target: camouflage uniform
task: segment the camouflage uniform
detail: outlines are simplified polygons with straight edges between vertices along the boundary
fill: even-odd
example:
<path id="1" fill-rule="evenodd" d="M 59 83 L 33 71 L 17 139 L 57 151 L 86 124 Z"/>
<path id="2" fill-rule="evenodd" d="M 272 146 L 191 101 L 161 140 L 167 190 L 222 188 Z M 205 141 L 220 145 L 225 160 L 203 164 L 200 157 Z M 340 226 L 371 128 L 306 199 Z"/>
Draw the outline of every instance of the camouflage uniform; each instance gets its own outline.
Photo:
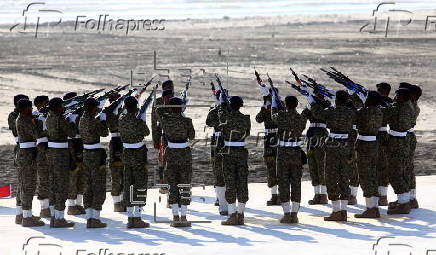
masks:
<path id="1" fill-rule="evenodd" d="M 409 141 L 409 144 L 410 148 L 407 162 L 407 166 L 406 171 L 409 176 L 409 178 L 408 185 L 410 190 L 415 194 L 411 195 L 415 198 L 416 192 L 416 179 L 414 169 L 414 158 L 417 142 L 416 136 L 413 128 L 408 131 L 407 137 Z M 412 104 L 414 109 L 415 115 L 413 125 L 413 127 L 415 127 L 417 119 L 420 113 L 420 109 L 416 101 L 413 101 Z"/>
<path id="2" fill-rule="evenodd" d="M 146 203 L 146 197 L 148 176 L 147 167 L 147 149 L 143 141 L 144 137 L 150 134 L 150 131 L 146 124 L 143 120 L 137 118 L 135 113 L 125 113 L 120 116 L 119 123 L 119 130 L 123 145 L 124 178 L 125 185 L 124 192 L 124 202 L 127 207 L 135 207 L 133 206 L 143 207 Z M 132 187 L 134 194 L 129 193 Z M 133 147 L 127 145 L 138 145 Z"/>
<path id="3" fill-rule="evenodd" d="M 84 195 L 84 209 L 91 208 L 100 212 L 106 197 L 106 153 L 105 149 L 101 147 L 100 138 L 108 135 L 108 129 L 105 121 L 101 121 L 92 116 L 86 111 L 81 118 L 79 124 L 79 131 L 84 144 L 83 161 L 83 169 L 86 182 L 86 189 Z"/>
<path id="4" fill-rule="evenodd" d="M 121 196 L 123 191 L 124 185 L 123 171 L 124 167 L 122 159 L 122 143 L 118 129 L 118 123 L 119 115 L 112 112 L 107 112 L 107 124 L 111 134 L 111 138 L 109 146 L 109 163 L 111 174 L 111 195 L 114 196 L 114 202 L 121 202 Z M 119 201 L 115 201 L 117 196 Z"/>
<path id="5" fill-rule="evenodd" d="M 302 151 L 299 145 L 302 133 L 305 129 L 307 120 L 305 116 L 300 114 L 295 110 L 277 111 L 277 108 L 273 108 L 272 113 L 272 119 L 277 124 L 279 141 L 277 151 L 277 172 L 279 187 L 280 200 L 282 204 L 287 203 L 291 200 L 293 203 L 293 208 L 292 212 L 297 212 L 301 201 L 301 188 L 302 166 Z M 290 211 L 284 211 L 287 213 Z"/>
<path id="6" fill-rule="evenodd" d="M 231 209 L 236 202 L 237 199 L 239 203 L 245 204 L 248 200 L 248 167 L 247 163 L 248 157 L 248 150 L 243 146 L 236 146 L 230 145 L 234 142 L 238 143 L 239 142 L 245 143 L 245 138 L 249 136 L 251 128 L 250 117 L 251 116 L 242 114 L 240 111 L 234 111 L 222 106 L 220 106 L 218 113 L 220 124 L 219 126 L 222 131 L 222 134 L 225 141 L 225 145 L 219 153 L 223 156 L 223 170 L 226 187 L 225 197 L 229 205 L 229 214 L 235 213 Z"/>
<path id="7" fill-rule="evenodd" d="M 10 112 L 8 116 L 8 126 L 13 136 L 16 143 L 15 147 L 14 148 L 14 166 L 16 166 L 16 157 L 18 146 L 18 136 L 16 128 L 16 120 L 18 117 L 19 113 L 17 109 L 15 107 L 14 111 Z M 18 183 L 16 190 L 17 190 L 16 199 L 16 206 L 20 206 L 21 208 L 21 197 L 19 193 L 20 191 L 20 184 Z"/>
<path id="8" fill-rule="evenodd" d="M 72 125 L 62 114 L 58 114 L 50 110 L 46 121 L 47 129 L 47 134 L 49 142 L 48 145 L 47 158 L 49 169 L 50 193 L 50 205 L 53 205 L 55 210 L 63 212 L 65 208 L 65 203 L 68 196 L 68 189 L 70 178 L 70 154 L 68 142 L 68 137 L 73 137 L 76 135 L 75 130 Z"/>
<path id="9" fill-rule="evenodd" d="M 169 185 L 169 204 L 171 205 L 175 204 L 186 205 L 190 205 L 190 199 L 185 199 L 186 195 L 181 195 L 180 190 L 186 192 L 190 192 L 190 188 L 180 188 L 176 185 L 183 184 L 191 185 L 192 171 L 192 155 L 190 147 L 187 144 L 188 140 L 192 141 L 195 137 L 195 131 L 191 119 L 185 117 L 179 113 L 168 113 L 161 116 L 160 128 L 165 136 L 165 141 L 166 141 L 164 154 L 165 172 L 166 179 Z"/>
<path id="10" fill-rule="evenodd" d="M 221 131 L 219 127 L 219 121 L 218 112 L 219 106 L 214 106 L 216 107 L 211 108 L 207 116 L 206 121 L 206 125 L 214 128 L 214 133 L 211 139 L 211 158 L 213 167 L 214 179 L 214 185 L 220 187 L 225 187 L 224 176 L 222 170 L 222 156 L 218 153 L 224 145 L 224 140 Z"/>
<path id="11" fill-rule="evenodd" d="M 349 181 L 351 168 L 350 163 L 352 160 L 352 151 L 349 137 L 355 122 L 355 111 L 349 107 L 344 105 L 337 105 L 336 107 L 324 109 L 315 103 L 311 103 L 311 109 L 315 118 L 323 120 L 327 123 L 327 126 L 330 130 L 329 138 L 326 142 L 326 164 L 325 173 L 328 196 L 332 201 L 334 213 L 340 212 L 344 212 L 345 220 L 348 201 L 350 194 Z"/>
<path id="12" fill-rule="evenodd" d="M 36 187 L 37 176 L 36 175 L 36 164 L 35 160 L 37 155 L 36 142 L 38 135 L 36 127 L 35 122 L 30 116 L 24 116 L 20 114 L 16 121 L 16 125 L 19 142 L 19 148 L 17 152 L 17 156 L 18 174 L 20 186 L 20 190 L 21 202 L 23 211 L 28 210 L 32 211 L 32 202 Z"/>
<path id="13" fill-rule="evenodd" d="M 269 188 L 273 188 L 274 186 L 278 185 L 278 177 L 276 171 L 276 167 L 277 145 L 278 141 L 277 140 L 277 126 L 272 120 L 271 115 L 271 111 L 264 106 L 256 116 L 255 119 L 257 123 L 264 123 L 265 130 L 264 143 L 264 151 L 263 155 L 265 163 L 267 168 L 268 174 L 268 179 L 267 183 Z"/>
<path id="14" fill-rule="evenodd" d="M 357 205 L 357 198 L 356 200 L 359 184 L 360 186 L 359 177 L 359 172 L 357 164 L 357 159 L 356 144 L 358 133 L 356 123 L 353 123 L 353 128 L 350 133 L 349 138 L 349 143 L 351 148 L 352 154 L 352 159 L 350 162 L 350 169 L 351 167 L 350 176 L 350 192 L 349 205 Z M 356 111 L 364 106 L 362 99 L 355 93 L 351 95 L 351 96 L 347 106 L 352 109 L 356 112 Z"/>
<path id="15" fill-rule="evenodd" d="M 49 205 L 48 199 L 49 197 L 49 172 L 47 158 L 47 147 L 48 143 L 47 132 L 45 125 L 46 117 L 40 113 L 37 120 L 37 126 L 36 124 L 38 134 L 37 145 L 37 155 L 36 162 L 38 181 L 37 190 L 38 198 L 41 202 L 41 209 L 47 209 Z"/>
<path id="16" fill-rule="evenodd" d="M 151 125 L 152 131 L 152 138 L 153 144 L 158 144 L 160 145 L 159 152 L 159 159 L 158 163 L 159 171 L 159 176 L 162 181 L 164 178 L 164 168 L 165 164 L 164 160 L 165 142 L 165 138 L 164 134 L 161 133 L 162 131 L 158 126 L 161 119 L 160 119 L 163 114 L 171 112 L 171 108 L 157 108 L 156 106 L 160 105 L 164 105 L 164 100 L 161 96 L 154 101 L 152 108 L 151 117 L 152 127 Z"/>

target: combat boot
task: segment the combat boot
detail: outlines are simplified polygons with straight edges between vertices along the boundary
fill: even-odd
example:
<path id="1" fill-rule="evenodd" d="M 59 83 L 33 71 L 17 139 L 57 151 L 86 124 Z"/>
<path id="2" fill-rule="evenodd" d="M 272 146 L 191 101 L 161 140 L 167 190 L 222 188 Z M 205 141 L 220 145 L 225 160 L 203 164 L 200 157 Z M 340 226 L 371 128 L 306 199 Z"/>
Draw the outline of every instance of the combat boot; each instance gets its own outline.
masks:
<path id="1" fill-rule="evenodd" d="M 381 206 L 388 206 L 388 203 L 387 196 L 380 196 L 379 198 L 378 205 Z"/>
<path id="2" fill-rule="evenodd" d="M 214 203 L 214 206 L 219 206 L 219 202 L 218 197 Z"/>
<path id="3" fill-rule="evenodd" d="M 79 206 L 68 206 L 67 213 L 69 215 L 80 215 L 82 214 L 79 208 L 77 207 Z"/>
<path id="4" fill-rule="evenodd" d="M 274 206 L 281 205 L 279 197 L 277 194 L 272 194 L 272 196 L 270 200 L 268 201 L 267 202 L 267 206 Z"/>
<path id="5" fill-rule="evenodd" d="M 325 205 L 323 204 L 328 204 L 328 199 L 326 194 L 320 194 L 320 200 L 319 204 Z"/>
<path id="6" fill-rule="evenodd" d="M 54 228 L 54 225 L 55 217 L 53 216 L 50 217 L 50 222 L 49 226 L 52 228 Z"/>
<path id="7" fill-rule="evenodd" d="M 238 225 L 237 213 L 234 213 L 230 215 L 227 220 L 221 222 L 221 225 Z"/>
<path id="8" fill-rule="evenodd" d="M 87 226 L 85 227 L 90 228 L 104 228 L 108 225 L 107 224 L 102 222 L 98 219 L 91 218 L 87 220 Z"/>
<path id="9" fill-rule="evenodd" d="M 347 210 L 341 210 L 340 213 L 341 211 L 342 221 L 347 221 Z"/>
<path id="10" fill-rule="evenodd" d="M 44 222 L 33 217 L 24 217 L 22 221 L 22 226 L 25 227 L 34 227 L 43 226 L 45 225 Z"/>
<path id="11" fill-rule="evenodd" d="M 221 211 L 219 212 L 221 216 L 228 216 L 228 211 Z"/>
<path id="12" fill-rule="evenodd" d="M 355 214 L 354 217 L 357 218 L 380 218 L 380 213 L 378 208 L 376 207 L 372 207 L 374 208 L 367 208 L 363 213 L 359 214 Z"/>
<path id="13" fill-rule="evenodd" d="M 395 207 L 391 208 L 388 209 L 387 214 L 391 215 L 396 214 L 409 214 L 411 209 L 410 204 L 411 203 L 402 203 L 404 204 L 399 204 Z"/>
<path id="14" fill-rule="evenodd" d="M 320 194 L 315 194 L 312 200 L 309 200 L 308 203 L 310 205 L 315 205 L 320 204 Z"/>
<path id="15" fill-rule="evenodd" d="M 22 214 L 17 214 L 19 215 L 16 215 L 15 219 L 15 223 L 18 224 L 22 224 L 23 216 Z"/>
<path id="16" fill-rule="evenodd" d="M 350 195 L 348 201 L 348 205 L 357 205 L 357 198 L 354 196 Z"/>
<path id="17" fill-rule="evenodd" d="M 61 219 L 54 219 L 53 226 L 55 228 L 69 228 L 74 226 L 74 223 L 72 222 L 68 222 L 63 218 Z"/>
<path id="18" fill-rule="evenodd" d="M 41 209 L 40 213 L 40 217 L 43 218 L 50 218 L 51 216 L 50 210 L 47 208 L 43 209 Z"/>
<path id="19" fill-rule="evenodd" d="M 389 202 L 388 207 L 388 209 L 392 209 L 396 207 L 396 205 L 397 207 L 399 203 L 398 200 L 397 201 L 391 202 Z"/>
<path id="20" fill-rule="evenodd" d="M 244 225 L 244 214 L 237 213 L 237 225 Z"/>
<path id="21" fill-rule="evenodd" d="M 180 219 L 180 218 L 177 214 L 176 216 L 173 216 L 173 220 L 170 225 L 172 227 L 180 227 L 180 222 L 181 224 Z"/>
<path id="22" fill-rule="evenodd" d="M 191 227 L 191 222 L 188 222 L 186 216 L 181 216 L 180 219 L 181 223 L 181 227 Z"/>
<path id="23" fill-rule="evenodd" d="M 84 207 L 80 205 L 76 205 L 77 209 L 80 213 L 80 215 L 82 215 L 86 214 L 86 211 Z"/>
<path id="24" fill-rule="evenodd" d="M 409 203 L 410 203 L 411 210 L 412 209 L 418 209 L 419 207 L 419 205 L 417 199 L 411 199 Z"/>
<path id="25" fill-rule="evenodd" d="M 122 202 L 117 202 L 115 203 L 114 204 L 114 212 L 126 212 L 126 208 L 123 204 Z"/>
<path id="26" fill-rule="evenodd" d="M 280 223 L 285 224 L 290 224 L 292 220 L 291 214 L 289 213 L 285 213 L 283 217 L 280 219 Z"/>
<path id="27" fill-rule="evenodd" d="M 336 212 L 332 212 L 330 216 L 324 217 L 324 221 L 342 221 L 346 221 L 346 217 L 345 220 L 344 219 L 344 215 L 342 211 L 338 211 Z"/>

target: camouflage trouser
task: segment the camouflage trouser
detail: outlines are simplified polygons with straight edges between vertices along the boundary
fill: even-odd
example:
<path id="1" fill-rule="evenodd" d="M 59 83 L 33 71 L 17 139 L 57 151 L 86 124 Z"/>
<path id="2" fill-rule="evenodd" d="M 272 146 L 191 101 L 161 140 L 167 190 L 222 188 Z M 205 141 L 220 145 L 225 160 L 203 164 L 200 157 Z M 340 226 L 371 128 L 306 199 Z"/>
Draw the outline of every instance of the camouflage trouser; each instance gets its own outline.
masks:
<path id="1" fill-rule="evenodd" d="M 192 156 L 190 148 L 186 148 L 172 149 L 167 147 L 165 151 L 165 176 L 169 186 L 169 195 L 168 204 L 174 204 L 189 205 L 191 201 L 189 193 L 191 189 L 178 187 L 179 184 L 191 184 L 192 174 Z M 184 191 L 183 195 L 179 194 Z"/>
<path id="2" fill-rule="evenodd" d="M 359 186 L 359 173 L 357 165 L 357 154 L 355 148 L 355 146 L 352 150 L 352 160 L 351 160 L 349 165 L 350 167 L 350 172 L 349 176 L 350 186 L 357 187 Z"/>
<path id="3" fill-rule="evenodd" d="M 109 152 L 110 166 L 109 164 L 111 175 L 111 196 L 118 196 L 122 194 L 124 185 L 124 179 L 123 174 L 124 167 L 122 159 L 122 144 L 121 139 L 116 138 L 112 138 L 109 145 Z"/>
<path id="4" fill-rule="evenodd" d="M 48 144 L 44 143 L 38 145 L 38 149 L 37 153 L 36 164 L 38 180 L 37 191 L 38 196 L 38 200 L 48 199 L 49 195 L 49 172 L 47 158 L 47 145 Z"/>
<path id="5" fill-rule="evenodd" d="M 325 152 L 324 148 L 320 147 L 316 147 L 314 148 L 308 148 L 307 153 L 308 163 L 312 186 L 316 186 L 321 185 L 325 186 Z"/>
<path id="6" fill-rule="evenodd" d="M 379 132 L 379 133 L 377 137 L 378 148 L 377 163 L 377 168 L 376 166 L 377 172 L 378 186 L 382 186 L 387 187 L 389 184 L 389 176 L 387 160 L 387 145 L 389 137 L 389 135 L 385 132 Z"/>
<path id="7" fill-rule="evenodd" d="M 67 188 L 70 182 L 70 154 L 69 149 L 61 149 L 49 148 L 47 152 L 47 159 L 49 167 L 50 193 L 50 205 L 54 205 L 54 208 L 59 211 L 65 210 L 65 203 L 67 199 L 68 195 L 68 190 Z"/>
<path id="8" fill-rule="evenodd" d="M 378 147 L 376 141 L 372 142 L 361 141 L 357 141 L 356 145 L 357 159 L 357 164 L 359 175 L 359 180 L 361 187 L 363 191 L 363 196 L 367 198 L 372 197 L 378 196 L 378 185 L 376 167 L 377 161 Z"/>
<path id="9" fill-rule="evenodd" d="M 226 194 L 225 192 L 226 201 L 230 204 L 235 203 L 237 199 L 241 203 L 245 203 L 249 200 L 248 193 L 248 152 L 246 148 L 240 147 L 224 147 L 220 152 L 223 156 L 223 168 L 224 178 L 226 186 Z"/>
<path id="10" fill-rule="evenodd" d="M 326 153 L 326 161 L 325 174 L 327 190 L 329 199 L 333 201 L 340 200 L 348 200 L 350 193 L 349 183 L 350 177 L 350 162 L 352 159 L 351 150 L 349 146 L 342 145 L 340 146 L 331 147 L 327 145 L 325 149 Z"/>
<path id="11" fill-rule="evenodd" d="M 213 136 L 211 139 L 211 161 L 213 169 L 214 179 L 214 186 L 217 187 L 223 187 L 225 186 L 224 175 L 222 167 L 222 161 L 223 157 L 222 156 L 219 152 L 222 148 L 224 141 L 221 137 L 217 138 Z"/>
<path id="12" fill-rule="evenodd" d="M 76 168 L 72 171 L 70 171 L 70 181 L 69 186 L 68 199 L 76 199 L 78 194 L 84 194 L 86 187 L 87 182 L 83 167 L 83 162 L 79 162 L 81 163 L 76 163 Z"/>
<path id="13" fill-rule="evenodd" d="M 127 207 L 139 206 L 143 206 L 146 204 L 147 186 L 148 179 L 147 160 L 147 149 L 144 145 L 143 147 L 136 149 L 123 149 L 124 175 L 124 184 L 125 184 L 123 196 L 124 198 L 124 202 Z"/>
<path id="14" fill-rule="evenodd" d="M 410 148 L 407 161 L 407 167 L 406 171 L 409 176 L 408 181 L 409 190 L 410 189 L 416 189 L 416 178 L 414 170 L 414 158 L 417 142 L 416 136 L 414 132 L 409 132 L 407 136 L 409 140 L 409 144 Z"/>
<path id="15" fill-rule="evenodd" d="M 18 180 L 20 184 L 20 195 L 21 205 L 23 210 L 32 210 L 32 202 L 33 198 L 36 188 L 36 162 L 35 164 L 36 156 L 36 152 L 37 154 L 36 148 L 32 148 L 28 149 L 18 149 L 17 154 L 18 176 Z"/>
<path id="16" fill-rule="evenodd" d="M 271 188 L 279 184 L 276 166 L 277 148 L 276 146 L 278 142 L 277 139 L 277 134 L 275 133 L 269 133 L 265 135 L 264 140 L 264 155 L 263 153 L 264 160 L 267 170 L 268 175 L 267 180 L 268 187 Z"/>
<path id="17" fill-rule="evenodd" d="M 279 147 L 277 150 L 277 171 L 279 186 L 280 201 L 283 203 L 291 201 L 296 202 L 301 202 L 301 188 L 302 166 L 301 154 L 302 152 L 300 148 L 287 148 Z"/>
<path id="18" fill-rule="evenodd" d="M 410 178 L 406 170 L 407 166 L 407 161 L 409 154 L 410 145 L 408 139 L 405 137 L 398 137 L 390 136 L 389 139 L 387 157 L 388 155 L 389 180 L 394 190 L 395 194 L 401 194 L 405 193 L 409 191 L 409 187 L 408 185 Z"/>
<path id="19" fill-rule="evenodd" d="M 19 180 L 16 186 L 16 206 L 21 206 L 21 197 L 20 192 L 21 186 Z M 17 160 L 17 156 L 18 146 L 17 143 L 14 147 L 14 166 L 18 172 Z"/>
<path id="20" fill-rule="evenodd" d="M 97 210 L 102 210 L 102 206 L 106 198 L 106 151 L 103 149 L 87 150 L 85 149 L 83 153 L 83 168 L 85 179 L 87 183 L 83 201 L 85 208 L 91 208 Z"/>

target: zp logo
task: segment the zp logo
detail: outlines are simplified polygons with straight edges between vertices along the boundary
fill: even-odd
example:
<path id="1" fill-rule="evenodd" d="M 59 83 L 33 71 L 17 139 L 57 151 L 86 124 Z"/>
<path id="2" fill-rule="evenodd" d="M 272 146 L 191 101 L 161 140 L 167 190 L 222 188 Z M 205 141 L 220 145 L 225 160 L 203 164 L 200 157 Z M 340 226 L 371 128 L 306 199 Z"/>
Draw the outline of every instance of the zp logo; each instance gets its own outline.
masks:
<path id="1" fill-rule="evenodd" d="M 62 248 L 64 248 L 60 245 L 51 243 L 44 240 L 46 238 L 43 236 L 35 236 L 27 239 L 27 240 L 23 245 L 22 250 L 22 254 L 25 255 L 62 255 Z"/>

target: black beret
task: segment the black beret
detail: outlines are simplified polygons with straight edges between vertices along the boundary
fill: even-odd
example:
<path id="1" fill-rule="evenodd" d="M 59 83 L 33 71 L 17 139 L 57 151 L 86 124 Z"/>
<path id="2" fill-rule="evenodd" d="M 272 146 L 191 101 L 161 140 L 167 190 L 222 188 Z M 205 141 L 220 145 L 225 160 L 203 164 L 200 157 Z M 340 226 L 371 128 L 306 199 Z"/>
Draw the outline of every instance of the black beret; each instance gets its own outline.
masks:
<path id="1" fill-rule="evenodd" d="M 169 86 L 173 86 L 173 81 L 171 80 L 166 80 L 166 81 L 162 83 L 162 88 Z"/>
<path id="2" fill-rule="evenodd" d="M 53 98 L 49 101 L 49 109 L 52 110 L 56 109 L 58 107 L 62 106 L 63 102 L 63 100 L 61 98 L 57 97 Z"/>
<path id="3" fill-rule="evenodd" d="M 406 82 L 402 82 L 399 84 L 399 88 L 403 88 L 410 89 L 410 86 L 411 88 L 412 84 Z"/>
<path id="4" fill-rule="evenodd" d="M 40 96 L 35 97 L 34 102 L 35 105 L 37 105 L 49 100 L 49 97 L 44 95 Z"/>
<path id="5" fill-rule="evenodd" d="M 75 92 L 69 92 L 65 94 L 62 99 L 65 100 L 67 100 L 73 98 L 77 96 L 77 93 Z"/>
<path id="6" fill-rule="evenodd" d="M 98 107 L 99 105 L 99 101 L 97 99 L 90 97 L 92 98 L 87 98 L 84 102 L 84 106 L 86 110 L 88 110 L 94 107 Z"/>
<path id="7" fill-rule="evenodd" d="M 286 96 L 285 101 L 286 104 L 289 104 L 294 105 L 294 104 L 298 105 L 298 101 L 297 97 L 289 95 L 290 96 Z"/>
<path id="8" fill-rule="evenodd" d="M 338 90 L 336 93 L 336 98 L 340 100 L 341 101 L 346 102 L 348 100 L 349 96 L 349 95 L 346 91 L 342 90 Z"/>
<path id="9" fill-rule="evenodd" d="M 162 97 L 164 97 L 170 95 L 174 95 L 174 91 L 172 90 L 163 90 L 162 93 Z"/>
<path id="10" fill-rule="evenodd" d="M 138 104 L 138 102 L 136 98 L 132 96 L 127 96 L 129 97 L 126 97 L 124 101 L 124 105 L 129 108 L 132 107 L 136 107 Z"/>
<path id="11" fill-rule="evenodd" d="M 242 98 L 238 96 L 234 96 L 230 97 L 230 105 L 233 107 L 239 108 L 243 106 L 243 102 L 244 103 Z"/>
<path id="12" fill-rule="evenodd" d="M 170 97 L 169 104 L 172 105 L 183 105 L 183 103 L 184 103 L 182 99 L 178 97 L 172 97 L 171 99 Z"/>
<path id="13" fill-rule="evenodd" d="M 412 93 L 414 93 L 418 98 L 421 97 L 422 93 L 422 88 L 421 90 L 420 86 L 416 85 L 410 85 L 412 86 L 408 89 L 412 91 Z"/>
<path id="14" fill-rule="evenodd" d="M 20 110 L 28 107 L 32 107 L 32 102 L 28 99 L 22 98 L 24 99 L 20 99 L 17 103 L 17 108 Z"/>
<path id="15" fill-rule="evenodd" d="M 17 106 L 18 101 L 22 99 L 29 99 L 29 97 L 25 95 L 21 94 L 17 94 L 19 95 L 14 96 L 14 106 Z"/>
<path id="16" fill-rule="evenodd" d="M 367 99 L 372 99 L 378 102 L 379 101 L 381 100 L 381 95 L 376 91 L 369 91 L 367 97 Z"/>
<path id="17" fill-rule="evenodd" d="M 390 92 L 391 88 L 391 85 L 389 83 L 383 82 L 376 85 L 376 87 L 380 89 L 389 90 Z"/>
<path id="18" fill-rule="evenodd" d="M 396 92 L 397 95 L 407 97 L 405 98 L 410 98 L 410 93 L 411 91 L 409 89 L 405 88 L 399 88 Z"/>

